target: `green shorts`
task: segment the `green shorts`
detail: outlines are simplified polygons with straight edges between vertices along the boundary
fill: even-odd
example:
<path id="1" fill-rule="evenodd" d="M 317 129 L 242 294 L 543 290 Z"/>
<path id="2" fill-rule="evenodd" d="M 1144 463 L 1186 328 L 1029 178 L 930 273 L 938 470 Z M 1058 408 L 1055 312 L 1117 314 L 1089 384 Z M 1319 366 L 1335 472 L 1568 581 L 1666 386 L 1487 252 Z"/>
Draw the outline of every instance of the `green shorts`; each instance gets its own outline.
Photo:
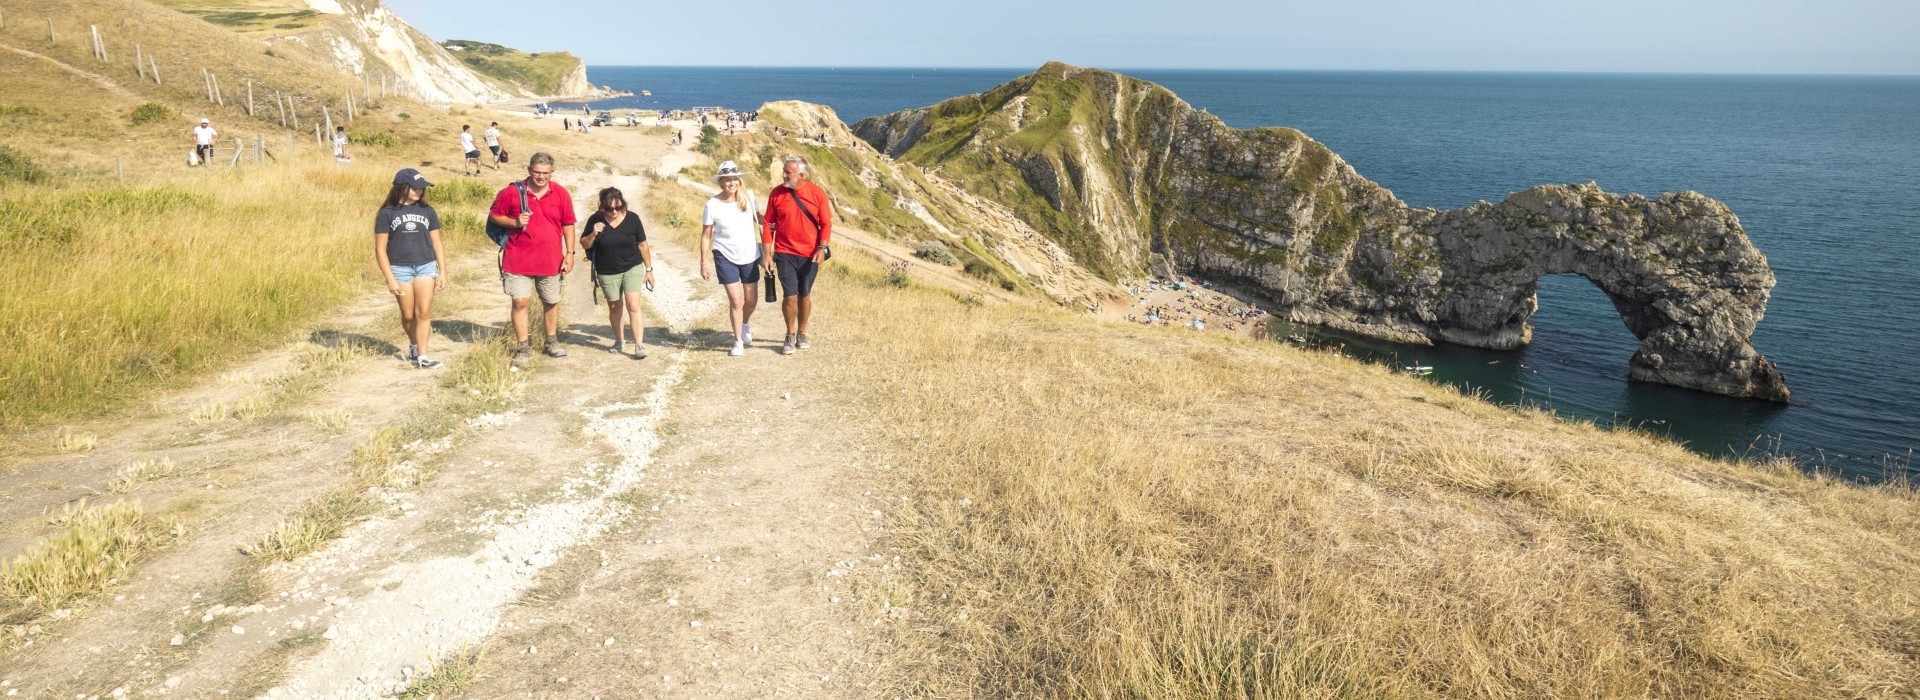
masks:
<path id="1" fill-rule="evenodd" d="M 646 269 L 644 265 L 637 265 L 623 273 L 609 275 L 605 274 L 597 275 L 597 279 L 607 300 L 619 300 L 626 294 L 638 294 L 643 292 Z"/>

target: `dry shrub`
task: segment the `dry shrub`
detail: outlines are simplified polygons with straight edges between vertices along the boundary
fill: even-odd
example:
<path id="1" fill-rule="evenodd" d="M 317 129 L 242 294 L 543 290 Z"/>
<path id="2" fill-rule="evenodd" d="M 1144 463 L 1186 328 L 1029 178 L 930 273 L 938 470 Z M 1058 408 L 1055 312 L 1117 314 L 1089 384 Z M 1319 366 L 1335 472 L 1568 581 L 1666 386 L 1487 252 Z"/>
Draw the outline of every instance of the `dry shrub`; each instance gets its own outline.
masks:
<path id="1" fill-rule="evenodd" d="M 97 593 L 125 574 L 134 557 L 162 542 L 169 526 L 146 516 L 136 502 L 119 501 L 104 507 L 88 507 L 85 500 L 67 507 L 57 519 L 66 529 L 54 537 L 40 542 L 0 567 L 0 603 L 26 610 L 51 611 L 79 598 Z"/>

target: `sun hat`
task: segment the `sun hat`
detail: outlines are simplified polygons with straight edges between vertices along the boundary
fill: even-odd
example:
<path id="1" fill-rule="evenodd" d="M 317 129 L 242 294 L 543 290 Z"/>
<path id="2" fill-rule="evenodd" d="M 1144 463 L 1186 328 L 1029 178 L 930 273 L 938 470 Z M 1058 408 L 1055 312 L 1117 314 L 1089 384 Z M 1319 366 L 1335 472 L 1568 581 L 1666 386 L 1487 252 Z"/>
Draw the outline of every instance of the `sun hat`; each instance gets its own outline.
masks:
<path id="1" fill-rule="evenodd" d="M 211 123 L 209 119 L 203 117 L 200 121 L 201 124 L 206 124 Z"/>
<path id="2" fill-rule="evenodd" d="M 734 161 L 729 160 L 721 163 L 714 178 L 715 182 L 728 177 L 743 177 L 744 173 L 738 168 Z"/>
<path id="3" fill-rule="evenodd" d="M 394 177 L 393 184 L 398 185 L 407 185 L 424 188 L 433 186 L 420 172 L 413 168 L 403 168 L 397 172 Z"/>

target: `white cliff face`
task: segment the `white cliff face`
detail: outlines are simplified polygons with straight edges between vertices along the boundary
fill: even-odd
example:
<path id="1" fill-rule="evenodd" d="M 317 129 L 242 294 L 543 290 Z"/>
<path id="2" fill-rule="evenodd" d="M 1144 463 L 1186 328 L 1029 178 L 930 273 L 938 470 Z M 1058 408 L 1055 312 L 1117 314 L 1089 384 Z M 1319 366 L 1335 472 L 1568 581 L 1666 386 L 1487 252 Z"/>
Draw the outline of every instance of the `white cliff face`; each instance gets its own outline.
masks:
<path id="1" fill-rule="evenodd" d="M 300 45 L 322 59 L 350 73 L 367 77 L 376 84 L 383 78 L 397 91 L 432 104 L 479 103 L 532 95 L 507 88 L 472 71 L 440 45 L 406 23 L 378 0 L 305 0 L 313 10 L 341 17 L 282 40 Z"/>

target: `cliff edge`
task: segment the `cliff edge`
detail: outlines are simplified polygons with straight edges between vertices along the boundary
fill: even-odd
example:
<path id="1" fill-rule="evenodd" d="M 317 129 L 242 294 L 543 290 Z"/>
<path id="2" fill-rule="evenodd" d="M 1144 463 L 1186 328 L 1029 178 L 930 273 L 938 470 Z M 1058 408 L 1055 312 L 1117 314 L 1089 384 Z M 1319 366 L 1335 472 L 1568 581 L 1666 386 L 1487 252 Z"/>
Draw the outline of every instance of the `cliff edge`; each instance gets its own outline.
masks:
<path id="1" fill-rule="evenodd" d="M 1323 145 L 1287 127 L 1235 130 L 1157 85 L 1110 72 L 1049 63 L 1038 71 L 983 93 L 860 121 L 852 130 L 885 154 L 931 169 L 979 195 L 1001 202 L 1108 280 L 1135 277 L 1159 262 L 1205 276 L 1241 281 L 1266 295 L 1287 318 L 1401 342 L 1448 342 L 1500 350 L 1529 343 L 1539 277 L 1550 274 L 1578 273 L 1604 291 L 1641 344 L 1629 364 L 1629 378 L 1733 396 L 1786 402 L 1790 395 L 1782 373 L 1750 343 L 1775 281 L 1767 262 L 1725 204 L 1693 192 L 1653 198 L 1606 193 L 1594 184 L 1540 186 L 1456 210 L 1413 209 L 1357 172 Z"/>

